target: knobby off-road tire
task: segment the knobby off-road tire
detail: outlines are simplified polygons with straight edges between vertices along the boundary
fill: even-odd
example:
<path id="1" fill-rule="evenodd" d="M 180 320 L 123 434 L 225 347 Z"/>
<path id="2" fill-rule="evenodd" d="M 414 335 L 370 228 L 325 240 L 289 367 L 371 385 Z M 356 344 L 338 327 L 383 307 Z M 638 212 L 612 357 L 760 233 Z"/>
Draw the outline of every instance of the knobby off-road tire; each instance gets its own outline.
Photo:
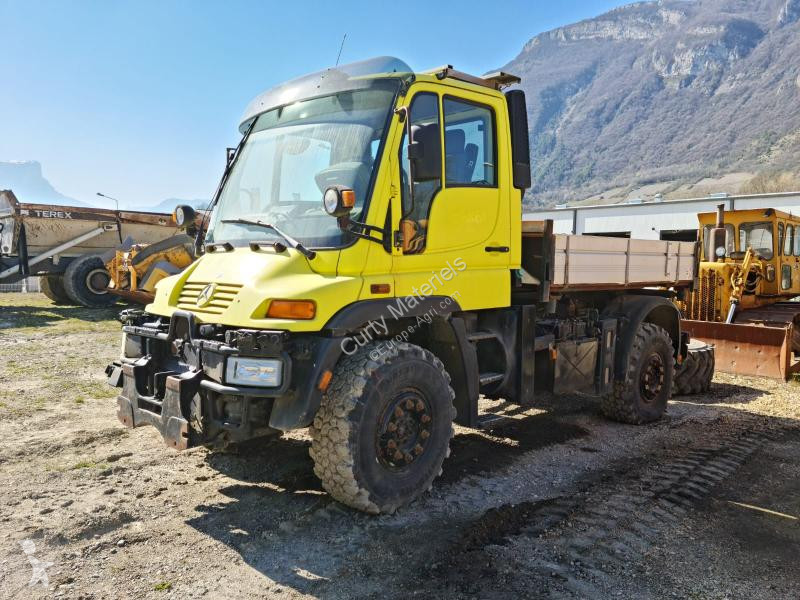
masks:
<path id="1" fill-rule="evenodd" d="M 70 299 L 66 292 L 64 285 L 63 278 L 61 275 L 45 275 L 39 277 L 40 288 L 42 293 L 48 298 L 56 304 L 66 304 L 70 303 Z"/>
<path id="2" fill-rule="evenodd" d="M 412 344 L 370 344 L 339 363 L 310 430 L 312 439 L 310 454 L 314 462 L 314 471 L 333 498 L 354 508 L 371 513 L 391 513 L 431 488 L 433 480 L 442 473 L 442 463 L 449 454 L 449 443 L 454 433 L 452 425 L 456 412 L 452 403 L 455 395 L 442 362 L 427 350 Z"/>
<path id="3" fill-rule="evenodd" d="M 681 365 L 676 368 L 673 390 L 673 395 L 687 395 L 707 392 L 710 388 L 714 373 L 715 365 L 714 347 L 698 340 L 692 340 L 689 345 L 687 356 Z"/>
<path id="4" fill-rule="evenodd" d="M 615 381 L 612 392 L 601 399 L 601 409 L 606 417 L 623 423 L 642 424 L 657 420 L 663 415 L 671 393 L 674 364 L 673 346 L 669 334 L 662 328 L 651 323 L 642 323 L 634 337 L 629 357 L 625 381 Z"/>
<path id="5" fill-rule="evenodd" d="M 95 308 L 107 307 L 116 303 L 118 297 L 106 290 L 110 277 L 100 257 L 95 255 L 86 255 L 75 259 L 69 265 L 65 271 L 63 280 L 66 293 L 72 302 L 86 307 Z"/>

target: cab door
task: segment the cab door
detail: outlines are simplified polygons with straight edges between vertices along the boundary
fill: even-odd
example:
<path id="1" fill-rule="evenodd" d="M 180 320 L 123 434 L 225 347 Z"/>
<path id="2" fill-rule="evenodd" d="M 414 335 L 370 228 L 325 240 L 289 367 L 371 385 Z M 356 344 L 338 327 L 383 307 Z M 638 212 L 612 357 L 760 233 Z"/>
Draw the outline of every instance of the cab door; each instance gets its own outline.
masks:
<path id="1" fill-rule="evenodd" d="M 415 151 L 439 156 L 434 165 L 426 158 L 427 168 L 422 172 L 411 168 L 408 156 L 408 141 L 405 131 L 396 147 L 397 164 L 395 184 L 400 193 L 400 215 L 392 221 L 395 238 L 392 266 L 397 296 L 453 296 L 463 310 L 510 305 L 510 234 L 508 200 L 501 190 L 509 188 L 508 174 L 499 166 L 498 114 L 504 115 L 501 99 L 460 89 L 422 84 L 415 87 L 409 103 L 410 122 Z"/>

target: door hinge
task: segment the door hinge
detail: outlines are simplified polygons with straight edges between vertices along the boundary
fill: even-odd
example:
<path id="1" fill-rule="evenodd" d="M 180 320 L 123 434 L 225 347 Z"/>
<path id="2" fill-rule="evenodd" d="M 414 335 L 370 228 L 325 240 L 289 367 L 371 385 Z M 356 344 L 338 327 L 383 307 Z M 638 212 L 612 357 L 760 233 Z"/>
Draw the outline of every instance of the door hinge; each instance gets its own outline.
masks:
<path id="1" fill-rule="evenodd" d="M 403 235 L 402 231 L 396 229 L 393 233 L 393 243 L 394 247 L 399 248 L 401 248 L 403 244 Z"/>

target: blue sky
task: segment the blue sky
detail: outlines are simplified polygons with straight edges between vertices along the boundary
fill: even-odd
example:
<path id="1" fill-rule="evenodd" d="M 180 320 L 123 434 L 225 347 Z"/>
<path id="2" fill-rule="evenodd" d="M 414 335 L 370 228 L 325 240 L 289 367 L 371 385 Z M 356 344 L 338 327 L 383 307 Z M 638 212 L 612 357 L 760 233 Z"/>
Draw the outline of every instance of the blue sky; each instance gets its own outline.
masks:
<path id="1" fill-rule="evenodd" d="M 503 64 L 517 55 L 526 41 L 540 32 L 599 14 L 625 2 L 606 0 L 537 0 L 500 2 L 458 1 L 357 2 L 348 0 L 321 2 L 209 1 L 66 1 L 0 0 L 0 22 L 3 30 L 0 57 L 0 160 L 40 160 L 46 177 L 62 194 L 93 203 L 98 190 L 131 204 L 150 205 L 168 197 L 209 198 L 212 194 L 224 163 L 224 147 L 236 144 L 238 119 L 251 97 L 278 82 L 334 64 L 343 33 L 347 34 L 341 63 L 379 55 L 395 55 L 419 70 L 449 63 L 464 71 L 481 73 Z"/>

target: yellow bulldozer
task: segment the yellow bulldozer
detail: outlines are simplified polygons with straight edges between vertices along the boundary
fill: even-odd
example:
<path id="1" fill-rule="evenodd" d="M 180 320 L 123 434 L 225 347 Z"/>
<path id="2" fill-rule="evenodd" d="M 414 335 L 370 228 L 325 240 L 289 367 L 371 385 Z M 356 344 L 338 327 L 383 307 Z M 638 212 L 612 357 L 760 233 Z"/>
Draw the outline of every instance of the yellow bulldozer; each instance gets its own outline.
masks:
<path id="1" fill-rule="evenodd" d="M 794 301 L 800 294 L 800 218 L 771 208 L 726 211 L 721 204 L 715 213 L 699 214 L 699 251 L 698 278 L 694 289 L 680 306 L 684 320 L 683 327 L 694 338 L 716 346 L 716 370 L 745 375 L 756 375 L 787 380 L 800 370 L 800 302 Z"/>

